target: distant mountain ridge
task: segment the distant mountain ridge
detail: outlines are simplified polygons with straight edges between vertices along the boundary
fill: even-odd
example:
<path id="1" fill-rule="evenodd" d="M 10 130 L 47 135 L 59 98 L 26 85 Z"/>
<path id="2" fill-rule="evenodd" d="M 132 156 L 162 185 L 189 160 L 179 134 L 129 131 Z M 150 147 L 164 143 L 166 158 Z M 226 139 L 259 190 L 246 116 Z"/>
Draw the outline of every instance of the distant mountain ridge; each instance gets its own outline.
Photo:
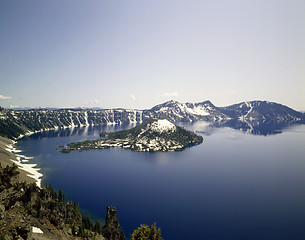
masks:
<path id="1" fill-rule="evenodd" d="M 287 120 L 299 121 L 303 119 L 304 121 L 304 114 L 296 111 L 288 107 L 277 103 L 265 101 L 253 101 L 249 102 L 245 102 L 233 105 L 227 107 L 221 108 L 222 112 L 231 118 L 254 119 L 259 119 L 278 120 L 282 121 Z"/>
<path id="2" fill-rule="evenodd" d="M 244 102 L 224 107 L 217 107 L 209 101 L 205 101 L 198 103 L 180 103 L 173 100 L 157 105 L 150 109 L 144 110 L 118 109 L 104 109 L 100 110 L 84 109 L 57 109 L 53 110 L 45 109 L 13 110 L 0 108 L 0 135 L 11 138 L 15 138 L 37 131 L 70 127 L 95 125 L 104 124 L 137 124 L 152 118 L 166 119 L 173 123 L 182 122 L 211 121 L 209 122 L 224 122 L 234 118 L 243 121 L 278 121 L 290 123 L 305 123 L 305 114 L 294 110 L 286 106 L 277 103 L 265 101 L 254 101 Z"/>

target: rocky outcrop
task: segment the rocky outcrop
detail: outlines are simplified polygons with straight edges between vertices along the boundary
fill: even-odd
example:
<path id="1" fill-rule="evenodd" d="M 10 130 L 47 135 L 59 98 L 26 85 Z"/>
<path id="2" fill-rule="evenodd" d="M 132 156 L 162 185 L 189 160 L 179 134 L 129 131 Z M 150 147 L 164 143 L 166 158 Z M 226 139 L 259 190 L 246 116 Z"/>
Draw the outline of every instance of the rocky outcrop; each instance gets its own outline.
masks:
<path id="1" fill-rule="evenodd" d="M 117 215 L 116 209 L 113 207 L 108 206 L 107 209 L 106 225 L 102 228 L 102 235 L 108 240 L 125 240 L 125 235 L 120 226 Z"/>

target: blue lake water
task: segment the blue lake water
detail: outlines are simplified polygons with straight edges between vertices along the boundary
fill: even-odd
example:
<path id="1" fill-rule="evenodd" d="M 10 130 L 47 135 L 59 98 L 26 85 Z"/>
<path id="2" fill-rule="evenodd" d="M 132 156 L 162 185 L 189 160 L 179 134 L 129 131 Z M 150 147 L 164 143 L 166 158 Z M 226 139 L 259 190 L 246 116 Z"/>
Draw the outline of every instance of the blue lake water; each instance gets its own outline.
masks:
<path id="1" fill-rule="evenodd" d="M 47 181 L 57 189 L 63 188 L 67 199 L 78 202 L 81 207 L 97 217 L 104 218 L 106 214 L 106 206 L 111 205 L 117 208 L 120 223 L 127 237 L 142 223 L 149 224 L 155 223 L 161 228 L 164 239 L 171 240 L 183 239 L 232 240 L 260 239 L 277 240 L 286 239 L 292 240 L 305 239 L 305 125 L 298 125 L 286 128 L 279 134 L 264 136 L 248 134 L 229 128 L 211 128 L 201 123 L 184 125 L 186 128 L 199 131 L 204 138 L 204 143 L 180 152 L 146 153 L 129 151 L 117 148 L 100 150 L 92 150 L 80 152 L 75 151 L 67 154 L 55 151 L 57 147 L 72 142 L 98 138 L 101 131 L 112 131 L 129 127 L 98 126 L 92 127 L 68 129 L 36 134 L 22 139 L 16 145 L 26 155 L 36 157 L 31 161 L 37 163 L 44 175 L 42 185 Z"/>

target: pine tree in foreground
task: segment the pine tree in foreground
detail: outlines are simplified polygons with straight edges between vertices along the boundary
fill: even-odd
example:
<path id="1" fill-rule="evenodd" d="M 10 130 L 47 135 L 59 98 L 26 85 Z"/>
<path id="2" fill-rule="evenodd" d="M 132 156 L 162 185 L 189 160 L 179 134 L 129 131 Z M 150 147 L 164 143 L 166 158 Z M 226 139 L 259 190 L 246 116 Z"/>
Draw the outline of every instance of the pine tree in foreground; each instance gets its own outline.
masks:
<path id="1" fill-rule="evenodd" d="M 161 231 L 159 227 L 158 230 L 155 223 L 150 227 L 147 225 L 143 224 L 135 230 L 134 231 L 132 234 L 132 240 L 163 240 L 163 238 L 161 236 Z"/>

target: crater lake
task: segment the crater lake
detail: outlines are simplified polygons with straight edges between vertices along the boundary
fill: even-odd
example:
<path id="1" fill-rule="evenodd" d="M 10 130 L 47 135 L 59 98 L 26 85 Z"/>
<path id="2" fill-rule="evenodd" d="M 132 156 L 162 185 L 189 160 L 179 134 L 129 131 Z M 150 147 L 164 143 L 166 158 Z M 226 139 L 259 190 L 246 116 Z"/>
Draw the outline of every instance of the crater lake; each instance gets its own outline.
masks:
<path id="1" fill-rule="evenodd" d="M 90 214 L 92 219 L 102 219 L 106 214 L 106 205 L 116 206 L 120 223 L 128 240 L 134 230 L 142 224 L 150 225 L 154 223 L 161 228 L 163 238 L 167 240 L 187 239 L 228 240 L 262 239 L 291 240 L 305 239 L 305 125 L 295 125 L 258 135 L 228 127 L 211 127 L 202 122 L 191 124 L 178 124 L 189 130 L 195 131 L 204 138 L 203 143 L 180 152 L 159 152 L 155 153 L 139 152 L 117 148 L 66 153 L 56 151 L 59 146 L 73 142 L 99 138 L 100 132 L 127 129 L 134 126 L 103 126 L 81 127 L 37 133 L 19 140 L 16 146 L 24 155 L 35 157 L 27 163 L 37 163 L 43 174 L 42 187 L 46 182 L 52 184 L 57 189 L 63 189 L 67 199 L 78 202 L 83 212 Z"/>

